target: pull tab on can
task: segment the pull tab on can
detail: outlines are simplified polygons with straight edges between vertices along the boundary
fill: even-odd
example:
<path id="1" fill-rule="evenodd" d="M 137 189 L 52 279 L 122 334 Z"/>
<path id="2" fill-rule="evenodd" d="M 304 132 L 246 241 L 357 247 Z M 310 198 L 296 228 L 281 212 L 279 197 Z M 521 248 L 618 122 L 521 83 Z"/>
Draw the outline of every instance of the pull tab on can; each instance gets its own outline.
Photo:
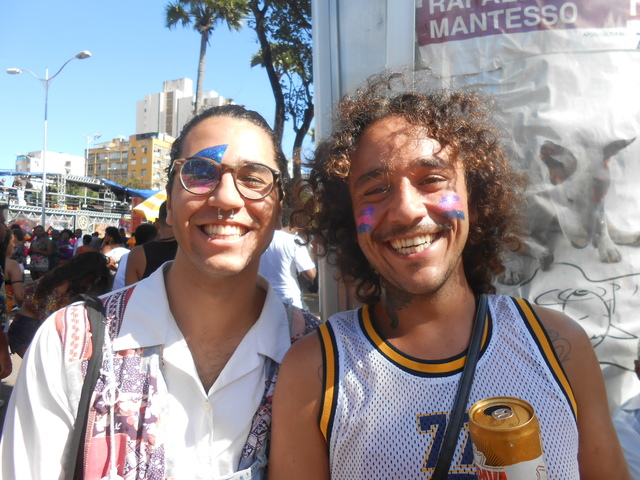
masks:
<path id="1" fill-rule="evenodd" d="M 494 411 L 491 415 L 497 420 L 504 420 L 513 417 L 514 415 L 513 411 L 508 407 L 501 407 Z"/>

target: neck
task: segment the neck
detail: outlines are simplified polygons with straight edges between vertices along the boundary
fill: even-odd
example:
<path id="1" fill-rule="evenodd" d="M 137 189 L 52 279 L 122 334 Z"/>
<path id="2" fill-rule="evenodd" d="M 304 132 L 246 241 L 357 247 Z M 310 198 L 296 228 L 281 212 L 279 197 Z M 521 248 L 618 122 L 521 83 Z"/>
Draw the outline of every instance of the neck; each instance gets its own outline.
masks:
<path id="1" fill-rule="evenodd" d="M 246 275 L 235 275 L 243 278 L 224 278 L 218 279 L 204 278 L 178 256 L 171 267 L 165 274 L 166 289 L 170 308 L 178 327 L 184 336 L 195 364 L 200 379 L 206 392 L 210 389 L 246 334 L 258 319 L 263 307 L 267 292 L 257 285 L 257 271 L 253 273 L 253 279 L 249 279 Z"/>
<path id="2" fill-rule="evenodd" d="M 160 241 L 167 241 L 174 240 L 175 238 L 173 231 L 171 226 L 161 226 L 158 231 L 158 235 L 157 240 Z"/>
<path id="3" fill-rule="evenodd" d="M 211 333 L 244 328 L 253 325 L 261 312 L 264 301 L 265 291 L 257 285 L 257 272 L 244 272 L 227 278 L 214 278 L 204 275 L 182 260 L 179 251 L 171 268 L 165 275 L 167 291 L 170 307 L 177 324 L 183 332 L 201 330 Z"/>
<path id="4" fill-rule="evenodd" d="M 455 296 L 442 292 L 426 295 L 411 295 L 406 292 L 387 287 L 383 298 L 371 306 L 372 320 L 383 337 L 400 350 L 416 358 L 435 360 L 452 357 L 464 351 L 468 345 L 475 316 L 476 303 L 474 294 L 466 283 L 465 288 L 459 289 Z"/>

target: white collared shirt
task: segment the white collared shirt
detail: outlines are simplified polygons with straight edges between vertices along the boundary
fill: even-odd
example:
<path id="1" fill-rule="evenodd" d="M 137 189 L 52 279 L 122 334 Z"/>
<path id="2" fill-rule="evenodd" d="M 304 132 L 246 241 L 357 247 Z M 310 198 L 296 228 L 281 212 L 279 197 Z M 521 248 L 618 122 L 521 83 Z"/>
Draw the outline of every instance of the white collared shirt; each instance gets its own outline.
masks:
<path id="1" fill-rule="evenodd" d="M 235 472 L 255 413 L 260 403 L 265 385 L 265 360 L 267 356 L 279 363 L 290 346 L 290 337 L 287 316 L 282 303 L 266 281 L 259 276 L 258 284 L 268 292 L 259 318 L 242 340 L 209 392 L 205 392 L 186 342 L 170 311 L 165 291 L 164 271 L 170 267 L 170 261 L 149 277 L 138 283 L 127 305 L 119 334 L 114 343 L 114 351 L 163 344 L 163 379 L 167 388 L 167 412 L 159 428 L 165 429 L 167 441 L 165 448 L 168 475 L 178 478 L 223 478 Z M 8 408 L 1 446 L 3 479 L 53 478 L 52 472 L 61 470 L 60 461 L 64 456 L 63 449 L 73 425 L 76 408 L 68 399 L 79 396 L 79 391 L 68 395 L 60 342 L 53 319 L 49 318 L 41 327 L 24 360 Z"/>

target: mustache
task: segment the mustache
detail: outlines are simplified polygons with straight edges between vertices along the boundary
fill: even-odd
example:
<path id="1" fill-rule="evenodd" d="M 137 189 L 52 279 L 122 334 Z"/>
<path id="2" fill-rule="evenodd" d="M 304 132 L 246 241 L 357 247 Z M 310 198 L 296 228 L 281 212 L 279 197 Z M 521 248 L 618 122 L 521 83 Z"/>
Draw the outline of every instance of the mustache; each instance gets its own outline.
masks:
<path id="1" fill-rule="evenodd" d="M 424 220 L 417 224 L 410 226 L 404 226 L 400 225 L 388 228 L 383 231 L 377 231 L 372 236 L 373 241 L 381 243 L 387 242 L 398 237 L 412 237 L 424 235 L 434 235 L 451 230 L 454 226 L 450 223 L 446 222 L 440 222 L 424 221 Z"/>

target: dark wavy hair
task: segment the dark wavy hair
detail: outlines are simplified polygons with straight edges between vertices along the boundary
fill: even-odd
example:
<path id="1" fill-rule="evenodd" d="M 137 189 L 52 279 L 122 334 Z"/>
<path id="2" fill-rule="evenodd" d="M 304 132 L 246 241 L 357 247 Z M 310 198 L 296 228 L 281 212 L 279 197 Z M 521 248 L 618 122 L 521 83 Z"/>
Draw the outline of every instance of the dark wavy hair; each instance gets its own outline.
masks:
<path id="1" fill-rule="evenodd" d="M 107 259 L 103 254 L 94 251 L 90 251 L 72 257 L 68 262 L 56 267 L 50 271 L 39 280 L 36 290 L 36 295 L 44 297 L 50 294 L 54 289 L 65 281 L 70 281 L 68 292 L 73 295 L 77 295 L 83 293 L 88 293 L 94 295 L 101 295 L 109 291 L 110 272 L 107 266 Z"/>
<path id="2" fill-rule="evenodd" d="M 158 230 L 154 224 L 143 223 L 136 228 L 134 235 L 136 242 L 136 246 L 144 245 L 143 244 L 154 240 L 158 235 Z"/>
<path id="3" fill-rule="evenodd" d="M 105 228 L 105 235 L 109 235 L 112 239 L 112 243 L 115 244 L 122 244 L 124 243 L 119 231 L 117 227 L 111 226 L 109 226 Z"/>
<path id="4" fill-rule="evenodd" d="M 318 144 L 310 165 L 312 169 L 308 181 L 301 184 L 296 193 L 300 206 L 292 213 L 292 223 L 300 228 L 307 241 L 313 239 L 320 254 L 338 267 L 338 273 L 343 280 L 356 286 L 356 294 L 362 302 L 378 301 L 382 291 L 381 277 L 371 266 L 358 244 L 356 227 L 348 185 L 352 155 L 359 139 L 369 125 L 388 116 L 399 116 L 412 125 L 426 129 L 427 134 L 463 162 L 470 209 L 470 231 L 463 253 L 463 263 L 467 279 L 474 293 L 496 293 L 492 282 L 493 276 L 503 272 L 502 252 L 508 249 L 515 250 L 520 244 L 520 209 L 525 184 L 523 175 L 515 171 L 504 133 L 495 123 L 492 102 L 477 92 L 462 90 L 450 90 L 437 87 L 435 77 L 409 79 L 403 73 L 387 72 L 371 78 L 352 95 L 344 97 L 337 106 L 331 135 Z"/>
<path id="5" fill-rule="evenodd" d="M 274 132 L 262 115 L 255 111 L 246 109 L 243 105 L 224 105 L 210 108 L 195 116 L 185 124 L 178 138 L 173 142 L 170 155 L 171 162 L 165 171 L 167 175 L 167 190 L 170 194 L 175 176 L 173 174 L 173 167 L 174 161 L 183 158 L 182 150 L 185 139 L 194 127 L 204 120 L 215 117 L 226 117 L 241 120 L 245 120 L 255 125 L 260 128 L 267 134 L 271 141 L 273 147 L 274 157 L 281 172 L 286 172 L 287 166 L 287 162 L 280 144 L 277 140 Z"/>

